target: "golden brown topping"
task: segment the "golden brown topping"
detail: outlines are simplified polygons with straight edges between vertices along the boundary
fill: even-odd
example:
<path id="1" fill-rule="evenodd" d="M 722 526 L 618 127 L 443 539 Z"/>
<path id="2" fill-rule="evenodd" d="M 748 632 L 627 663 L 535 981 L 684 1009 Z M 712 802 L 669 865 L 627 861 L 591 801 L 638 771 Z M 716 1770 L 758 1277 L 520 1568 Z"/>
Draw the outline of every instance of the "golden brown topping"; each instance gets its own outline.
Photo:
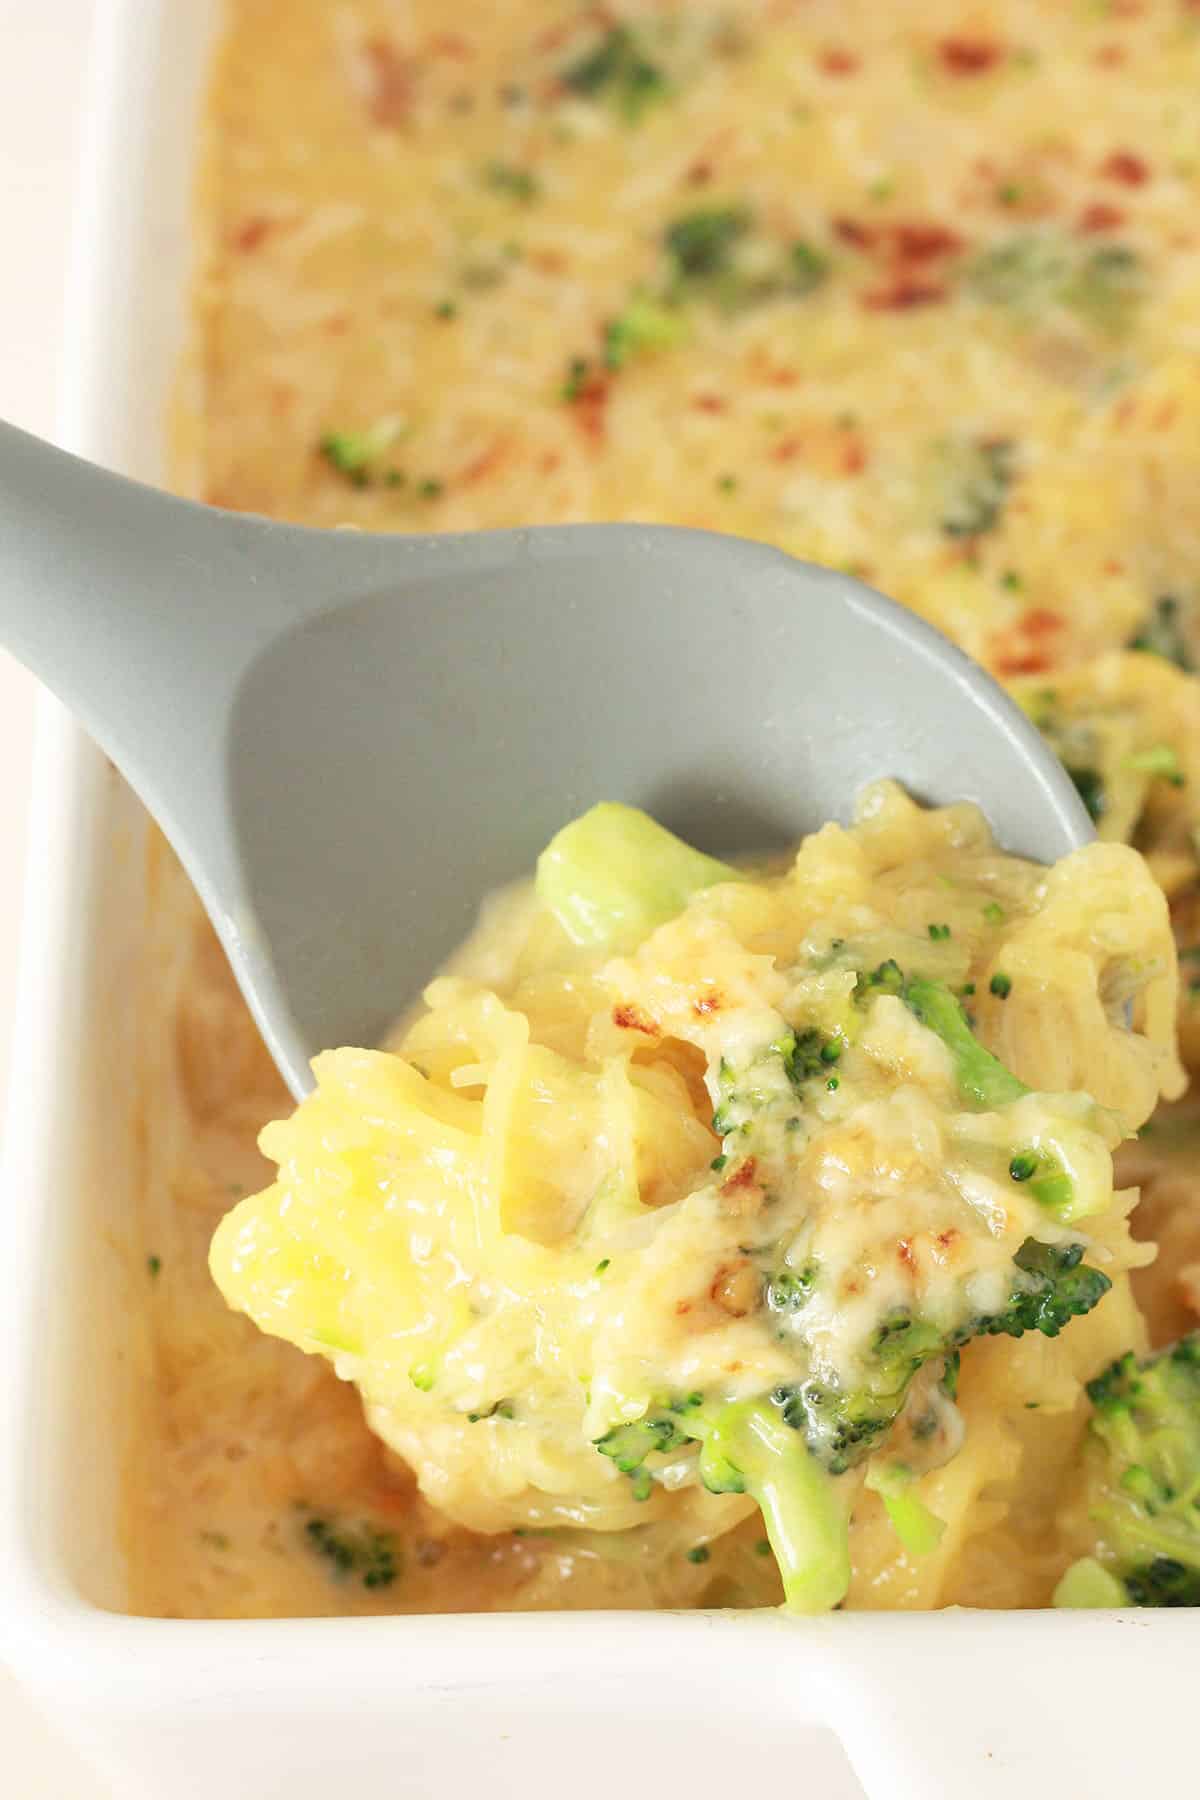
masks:
<path id="1" fill-rule="evenodd" d="M 233 234 L 232 242 L 237 250 L 244 252 L 250 252 L 258 248 L 264 241 L 273 228 L 275 221 L 264 215 L 253 215 L 241 224 Z"/>
<path id="2" fill-rule="evenodd" d="M 1144 160 L 1133 152 L 1125 150 L 1116 150 L 1109 155 L 1100 166 L 1099 174 L 1109 179 L 1130 186 L 1143 186 L 1149 178 L 1149 169 Z"/>
<path id="3" fill-rule="evenodd" d="M 847 76 L 857 72 L 861 65 L 859 57 L 845 47 L 828 47 L 820 53 L 818 59 L 819 65 L 824 72 L 833 76 Z"/>
<path id="4" fill-rule="evenodd" d="M 938 53 L 945 68 L 948 72 L 957 76 L 975 76 L 991 70 L 1005 54 L 1001 46 L 989 40 L 951 37 L 942 40 L 938 46 Z"/>
<path id="5" fill-rule="evenodd" d="M 613 1023 L 621 1030 L 634 1030 L 651 1037 L 661 1036 L 660 1026 L 634 1004 L 621 1004 L 614 1007 L 612 1014 Z"/>
<path id="6" fill-rule="evenodd" d="M 1078 220 L 1078 231 L 1087 234 L 1099 234 L 1117 229 L 1125 223 L 1125 215 L 1122 210 L 1108 203 L 1099 202 L 1091 204 L 1084 209 Z"/>
<path id="7" fill-rule="evenodd" d="M 401 53 L 387 37 L 377 36 L 368 40 L 362 49 L 367 77 L 367 104 L 370 119 L 379 126 L 394 128 L 407 123 L 415 97 L 417 71 L 414 59 Z"/>
<path id="8" fill-rule="evenodd" d="M 744 1259 L 719 1269 L 710 1289 L 710 1296 L 724 1311 L 735 1317 L 745 1317 L 757 1308 L 761 1292 L 761 1283 L 759 1275 L 748 1260 Z"/>

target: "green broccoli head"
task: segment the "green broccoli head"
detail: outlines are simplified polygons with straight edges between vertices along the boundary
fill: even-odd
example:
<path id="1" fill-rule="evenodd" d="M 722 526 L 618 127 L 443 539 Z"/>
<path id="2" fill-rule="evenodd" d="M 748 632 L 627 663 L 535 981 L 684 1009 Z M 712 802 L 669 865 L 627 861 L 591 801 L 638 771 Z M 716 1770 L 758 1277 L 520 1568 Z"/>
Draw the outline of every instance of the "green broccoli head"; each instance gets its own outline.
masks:
<path id="1" fill-rule="evenodd" d="M 882 1445 L 904 1408 L 914 1376 L 930 1360 L 942 1360 L 944 1390 L 952 1398 L 957 1376 L 958 1348 L 974 1336 L 1002 1334 L 1017 1337 L 1032 1329 L 1053 1337 L 1070 1318 L 1089 1311 L 1111 1286 L 1105 1275 L 1082 1264 L 1081 1246 L 1052 1247 L 1030 1239 L 1017 1254 L 1009 1299 L 1000 1313 L 980 1316 L 951 1331 L 909 1314 L 895 1314 L 876 1330 L 862 1385 L 851 1391 L 813 1380 L 776 1387 L 770 1394 L 748 1402 L 725 1403 L 698 1393 L 654 1407 L 642 1419 L 614 1427 L 595 1443 L 631 1481 L 634 1499 L 649 1499 L 654 1479 L 650 1459 L 698 1441 L 700 1479 L 712 1493 L 747 1493 L 758 1502 L 784 1581 L 788 1604 L 797 1611 L 820 1611 L 841 1601 L 849 1578 L 847 1489 L 836 1480 Z M 913 1496 L 889 1492 L 885 1497 L 906 1539 L 922 1553 L 935 1545 L 940 1532 Z"/>
<path id="2" fill-rule="evenodd" d="M 359 1580 L 366 1589 L 377 1589 L 392 1586 L 401 1569 L 401 1556 L 393 1534 L 367 1521 L 350 1523 L 314 1514 L 304 1521 L 304 1537 L 308 1548 L 326 1563 L 334 1578 Z"/>
<path id="3" fill-rule="evenodd" d="M 1095 1553 L 1072 1566 L 1055 1591 L 1056 1606 L 1127 1604 L 1142 1607 L 1200 1606 L 1200 1331 L 1141 1361 L 1128 1352 L 1087 1386 L 1093 1410 L 1085 1442 L 1083 1479 L 1089 1520 L 1098 1532 Z"/>
<path id="4" fill-rule="evenodd" d="M 688 1442 L 689 1434 L 669 1410 L 612 1428 L 594 1443 L 601 1455 L 611 1458 L 616 1468 L 631 1478 L 633 1497 L 638 1500 L 648 1499 L 652 1490 L 652 1476 L 646 1465 L 646 1458 L 653 1454 L 663 1454 Z M 686 1410 L 686 1403 L 679 1410 Z"/>
<path id="5" fill-rule="evenodd" d="M 1088 1313 L 1110 1288 L 1110 1280 L 1100 1271 L 1083 1264 L 1081 1245 L 1052 1246 L 1029 1238 L 1015 1256 L 1009 1297 L 1000 1312 L 975 1315 L 953 1328 L 944 1328 L 909 1312 L 897 1312 L 876 1327 L 861 1385 L 851 1390 L 813 1381 L 777 1388 L 772 1395 L 786 1423 L 801 1431 L 814 1454 L 834 1474 L 842 1473 L 863 1460 L 887 1437 L 904 1406 L 914 1377 L 929 1362 L 941 1359 L 954 1386 L 959 1349 L 975 1337 L 1003 1335 L 1017 1338 L 1032 1330 L 1054 1338 L 1071 1318 Z"/>

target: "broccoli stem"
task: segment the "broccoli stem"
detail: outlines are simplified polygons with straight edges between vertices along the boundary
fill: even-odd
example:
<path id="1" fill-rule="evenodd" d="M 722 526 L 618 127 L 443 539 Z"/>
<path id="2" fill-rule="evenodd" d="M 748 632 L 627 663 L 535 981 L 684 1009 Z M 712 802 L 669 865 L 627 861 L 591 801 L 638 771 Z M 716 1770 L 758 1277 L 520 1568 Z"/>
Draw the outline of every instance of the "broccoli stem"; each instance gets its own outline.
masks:
<path id="1" fill-rule="evenodd" d="M 700 1477 L 716 1491 L 729 1490 L 731 1469 L 761 1509 L 766 1531 L 782 1576 L 787 1608 L 800 1613 L 821 1613 L 838 1605 L 844 1597 L 850 1581 L 847 1516 L 833 1477 L 826 1473 L 807 1447 L 803 1435 L 787 1425 L 768 1401 L 730 1403 L 703 1423 L 704 1433 L 700 1456 Z"/>
<path id="2" fill-rule="evenodd" d="M 959 1001 L 943 983 L 914 977 L 906 983 L 903 992 L 904 1002 L 917 1019 L 940 1038 L 951 1052 L 960 1089 L 966 1097 L 991 1110 L 1007 1105 L 1031 1091 L 975 1038 Z"/>
<path id="3" fill-rule="evenodd" d="M 944 1521 L 937 1517 L 911 1489 L 915 1477 L 913 1471 L 905 1464 L 893 1462 L 881 1466 L 877 1464 L 868 1470 L 865 1485 L 880 1496 L 896 1535 L 911 1556 L 922 1557 L 931 1554 L 938 1546 L 946 1529 Z"/>
<path id="4" fill-rule="evenodd" d="M 743 879 L 735 869 L 689 846 L 638 809 L 616 803 L 601 803 L 562 829 L 551 841 L 537 861 L 537 894 L 576 944 L 612 951 L 632 949 L 658 926 L 679 913 L 694 893 L 720 883 Z"/>
<path id="5" fill-rule="evenodd" d="M 1052 1603 L 1055 1608 L 1072 1609 L 1097 1609 L 1129 1606 L 1130 1602 L 1124 1585 L 1119 1578 L 1093 1558 L 1085 1556 L 1069 1567 L 1054 1590 Z"/>

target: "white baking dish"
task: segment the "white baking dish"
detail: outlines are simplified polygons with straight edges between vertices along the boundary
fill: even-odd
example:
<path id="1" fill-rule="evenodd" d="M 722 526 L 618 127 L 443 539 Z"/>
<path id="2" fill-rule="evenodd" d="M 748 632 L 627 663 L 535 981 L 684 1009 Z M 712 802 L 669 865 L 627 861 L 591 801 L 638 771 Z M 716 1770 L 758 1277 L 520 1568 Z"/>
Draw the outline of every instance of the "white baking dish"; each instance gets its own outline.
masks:
<path id="1" fill-rule="evenodd" d="M 130 969 L 138 953 L 144 820 L 122 784 L 49 700 L 41 716 L 1 1253 L 8 1295 L 0 1313 L 0 1529 L 5 1592 L 0 1649 L 45 1708 L 126 1794 L 169 1800 L 230 1794 L 328 1800 L 332 1781 L 355 1800 L 458 1799 L 489 1787 L 531 1799 L 609 1800 L 619 1788 L 723 1797 L 756 1781 L 827 1800 L 862 1794 L 850 1764 L 873 1800 L 1124 1800 L 1132 1783 L 1188 1793 L 1190 1663 L 1200 1644 L 1195 1614 L 840 1616 L 806 1623 L 767 1615 L 609 1615 L 188 1623 L 127 1618 L 115 1522 L 130 1391 L 147 1376 L 121 1259 L 134 1165 Z M 188 274 L 188 219 L 197 103 L 216 20 L 207 0 L 106 0 L 100 5 L 62 439 L 72 448 L 149 479 L 161 474 L 166 392 L 180 344 Z"/>

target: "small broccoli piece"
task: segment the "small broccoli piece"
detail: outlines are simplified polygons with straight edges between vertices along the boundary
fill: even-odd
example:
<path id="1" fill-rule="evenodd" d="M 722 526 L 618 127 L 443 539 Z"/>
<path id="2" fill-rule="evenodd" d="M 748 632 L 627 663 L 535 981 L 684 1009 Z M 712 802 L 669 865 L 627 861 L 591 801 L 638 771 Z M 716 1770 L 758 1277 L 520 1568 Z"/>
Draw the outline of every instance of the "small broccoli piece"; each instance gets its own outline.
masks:
<path id="1" fill-rule="evenodd" d="M 1157 599 L 1136 633 L 1129 641 L 1127 648 L 1156 655 L 1185 672 L 1194 672 L 1196 665 L 1191 643 L 1187 632 L 1180 601 L 1172 595 L 1163 595 Z"/>
<path id="2" fill-rule="evenodd" d="M 1126 246 L 1108 245 L 1085 251 L 1057 236 L 1028 234 L 1008 241 L 983 252 L 966 270 L 968 290 L 981 301 L 1025 313 L 1036 313 L 1049 306 L 1062 306 L 1098 332 L 1116 336 L 1128 325 L 1133 308 L 1145 290 L 1144 270 L 1136 252 Z"/>
<path id="3" fill-rule="evenodd" d="M 842 1055 L 843 1041 L 815 1027 L 788 1033 L 768 1045 L 748 1062 L 736 1067 L 723 1058 L 718 1069 L 720 1099 L 712 1120 L 714 1131 L 721 1137 L 762 1125 L 769 1116 L 789 1131 L 802 1128 L 802 1116 L 795 1103 L 812 1081 L 820 1078 L 828 1091 L 830 1072 Z"/>
<path id="4" fill-rule="evenodd" d="M 863 1005 L 872 997 L 878 994 L 903 995 L 905 987 L 905 979 L 902 971 L 894 959 L 888 959 L 871 971 L 860 971 L 856 979 L 855 998 L 858 1004 Z"/>
<path id="5" fill-rule="evenodd" d="M 597 99 L 607 98 L 630 123 L 636 123 L 650 104 L 664 97 L 668 91 L 666 78 L 662 69 L 647 56 L 637 35 L 627 24 L 616 24 L 611 27 L 600 42 L 563 71 L 562 78 L 565 87 L 575 94 Z"/>
<path id="6" fill-rule="evenodd" d="M 1111 1288 L 1111 1281 L 1102 1272 L 1082 1262 L 1083 1248 L 1080 1244 L 1052 1245 L 1030 1238 L 1016 1254 L 1014 1261 L 1019 1274 L 1006 1306 L 1001 1313 L 978 1320 L 968 1335 L 1004 1335 L 1019 1337 L 1032 1330 L 1054 1338 L 1072 1318 L 1088 1314 Z"/>
<path id="7" fill-rule="evenodd" d="M 944 535 L 955 538 L 980 536 L 994 529 L 1001 522 L 1014 476 L 1014 446 L 1006 440 L 988 440 L 979 442 L 943 446 L 945 497 L 940 524 Z"/>
<path id="8" fill-rule="evenodd" d="M 340 1578 L 358 1577 L 365 1588 L 375 1589 L 391 1586 L 400 1570 L 400 1558 L 393 1534 L 380 1530 L 368 1522 L 348 1526 L 314 1515 L 306 1521 L 304 1529 L 309 1548 L 329 1563 L 333 1574 Z"/>
<path id="9" fill-rule="evenodd" d="M 1081 800 L 1093 823 L 1098 824 L 1107 808 L 1106 788 L 1103 778 L 1096 769 L 1076 764 L 1064 764 L 1066 773 L 1074 784 Z"/>
<path id="10" fill-rule="evenodd" d="M 636 1500 L 648 1499 L 652 1490 L 652 1476 L 645 1466 L 645 1457 L 677 1448 L 690 1439 L 668 1413 L 613 1427 L 595 1442 L 595 1448 L 613 1461 L 618 1471 L 631 1477 L 633 1496 Z"/>
<path id="11" fill-rule="evenodd" d="M 687 335 L 687 324 L 678 312 L 645 298 L 637 298 L 620 315 L 609 323 L 604 334 L 604 364 L 612 371 L 620 370 L 634 357 L 640 354 L 671 348 L 681 342 Z"/>
<path id="12" fill-rule="evenodd" d="M 729 1403 L 704 1422 L 700 1456 L 700 1476 L 711 1492 L 744 1491 L 757 1501 L 782 1576 L 787 1607 L 797 1612 L 818 1613 L 836 1607 L 844 1597 L 850 1580 L 847 1510 L 842 1495 L 800 1435 L 791 1430 L 769 1403 L 761 1401 Z"/>
<path id="13" fill-rule="evenodd" d="M 493 160 L 485 165 L 481 177 L 485 186 L 521 204 L 529 205 L 541 195 L 541 182 L 534 172 L 519 165 Z"/>
<path id="14" fill-rule="evenodd" d="M 937 1357 L 947 1361 L 943 1381 L 957 1382 L 956 1350 L 977 1336 L 1020 1336 L 1032 1331 L 1054 1338 L 1071 1318 L 1089 1313 L 1112 1285 L 1103 1272 L 1082 1264 L 1082 1245 L 1051 1246 L 1029 1238 L 1015 1256 L 1011 1292 L 999 1313 L 970 1316 L 953 1328 L 945 1328 L 906 1311 L 898 1311 L 878 1326 L 868 1352 L 867 1373 L 860 1388 L 847 1390 L 813 1380 L 775 1388 L 770 1399 L 780 1408 L 785 1423 L 802 1432 L 817 1458 L 834 1474 L 840 1474 L 868 1456 L 892 1428 L 905 1402 L 912 1380 L 920 1368 Z"/>
<path id="15" fill-rule="evenodd" d="M 386 416 L 360 432 L 331 431 L 322 436 L 318 444 L 319 452 L 333 468 L 355 486 L 366 486 L 377 476 L 381 460 L 403 433 L 403 422 L 395 416 Z"/>
<path id="16" fill-rule="evenodd" d="M 1015 308 L 1022 308 L 1050 298 L 1062 285 L 1068 274 L 1068 263 L 1062 247 L 1049 239 L 1031 235 L 1024 235 L 1008 240 L 985 251 L 969 265 L 966 274 L 968 290 L 977 298 L 990 304 Z"/>
<path id="17" fill-rule="evenodd" d="M 788 1426 L 801 1431 L 816 1456 L 834 1475 L 842 1473 L 862 1460 L 893 1425 L 902 1408 L 912 1379 L 925 1361 L 944 1353 L 949 1346 L 946 1333 L 908 1313 L 897 1312 L 877 1327 L 868 1352 L 868 1372 L 860 1389 L 848 1390 L 815 1380 L 778 1386 L 770 1396 Z"/>
<path id="18" fill-rule="evenodd" d="M 913 1015 L 944 1042 L 953 1056 L 959 1086 L 965 1096 L 990 1109 L 1004 1106 L 1028 1093 L 1029 1089 L 978 1041 L 971 1029 L 959 1000 L 945 984 L 917 978 L 905 982 L 902 998 Z"/>
<path id="19" fill-rule="evenodd" d="M 784 1269 L 768 1279 L 764 1291 L 765 1304 L 773 1311 L 788 1314 L 801 1310 L 812 1296 L 816 1281 L 817 1270 L 811 1265 L 799 1271 Z"/>
<path id="20" fill-rule="evenodd" d="M 809 295 L 823 284 L 829 273 L 828 258 L 804 240 L 789 244 L 767 236 L 752 237 L 753 215 L 747 207 L 735 205 L 701 208 L 677 217 L 664 231 L 662 240 L 666 263 L 665 298 L 676 305 L 700 298 L 729 312 L 772 301 Z"/>
<path id="21" fill-rule="evenodd" d="M 1063 304 L 1099 331 L 1111 336 L 1119 334 L 1128 325 L 1132 311 L 1145 291 L 1145 276 L 1140 258 L 1132 248 L 1120 245 L 1106 245 L 1092 250 L 1064 284 L 1059 295 Z"/>
<path id="22" fill-rule="evenodd" d="M 797 1091 L 816 1076 L 827 1076 L 830 1068 L 840 1060 L 843 1046 L 841 1040 L 815 1028 L 809 1028 L 795 1035 L 783 1051 L 784 1064 L 789 1081 Z"/>
<path id="23" fill-rule="evenodd" d="M 750 228 L 750 214 L 741 207 L 701 209 L 682 215 L 667 228 L 663 241 L 679 283 L 707 282 L 730 273 L 734 249 Z"/>
<path id="24" fill-rule="evenodd" d="M 1082 1215 L 1086 1208 L 1079 1208 L 1076 1186 L 1056 1155 L 1041 1149 L 1017 1151 L 1009 1163 L 1009 1175 L 1014 1182 L 1026 1183 L 1043 1210 L 1065 1222 Z"/>
<path id="25" fill-rule="evenodd" d="M 1124 766 L 1134 772 L 1143 773 L 1165 780 L 1173 786 L 1183 786 L 1186 782 L 1186 776 L 1180 764 L 1178 754 L 1172 746 L 1162 742 L 1130 755 L 1125 759 Z"/>
<path id="26" fill-rule="evenodd" d="M 601 803 L 561 830 L 538 858 L 536 884 L 538 896 L 576 943 L 615 951 L 632 948 L 658 926 L 679 913 L 694 893 L 719 883 L 742 879 L 737 870 L 690 847 L 638 809 L 615 803 Z"/>
<path id="27" fill-rule="evenodd" d="M 827 257 L 806 241 L 798 241 L 791 245 L 789 253 L 789 286 L 794 293 L 807 294 L 823 284 L 829 273 L 829 262 Z"/>
<path id="28" fill-rule="evenodd" d="M 1058 1606 L 1127 1604 L 1140 1607 L 1200 1606 L 1200 1331 L 1140 1361 L 1128 1352 L 1087 1385 L 1093 1410 L 1084 1450 L 1084 1486 L 1089 1518 L 1099 1531 L 1095 1554 L 1071 1566 L 1053 1596 Z"/>

